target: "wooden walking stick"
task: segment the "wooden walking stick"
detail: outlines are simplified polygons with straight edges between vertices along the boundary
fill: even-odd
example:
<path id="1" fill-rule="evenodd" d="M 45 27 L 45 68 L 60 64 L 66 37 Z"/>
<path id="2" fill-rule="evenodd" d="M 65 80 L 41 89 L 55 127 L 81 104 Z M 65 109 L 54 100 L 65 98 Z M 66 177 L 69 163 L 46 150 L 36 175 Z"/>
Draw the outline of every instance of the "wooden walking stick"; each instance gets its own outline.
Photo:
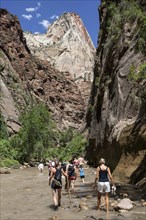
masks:
<path id="1" fill-rule="evenodd" d="M 71 203 L 71 197 L 69 184 L 68 175 L 67 178 L 67 185 L 69 197 L 70 201 L 70 205 Z"/>

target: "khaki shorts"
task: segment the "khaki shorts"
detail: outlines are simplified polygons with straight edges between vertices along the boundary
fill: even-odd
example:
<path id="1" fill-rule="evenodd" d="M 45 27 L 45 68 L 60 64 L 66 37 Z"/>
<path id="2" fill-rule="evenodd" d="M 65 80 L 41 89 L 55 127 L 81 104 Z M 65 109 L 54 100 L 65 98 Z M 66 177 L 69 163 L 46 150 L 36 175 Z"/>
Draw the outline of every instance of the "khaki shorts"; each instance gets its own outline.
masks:
<path id="1" fill-rule="evenodd" d="M 110 192 L 110 183 L 108 182 L 98 182 L 97 187 L 98 185 L 98 191 L 101 193 L 106 193 Z"/>

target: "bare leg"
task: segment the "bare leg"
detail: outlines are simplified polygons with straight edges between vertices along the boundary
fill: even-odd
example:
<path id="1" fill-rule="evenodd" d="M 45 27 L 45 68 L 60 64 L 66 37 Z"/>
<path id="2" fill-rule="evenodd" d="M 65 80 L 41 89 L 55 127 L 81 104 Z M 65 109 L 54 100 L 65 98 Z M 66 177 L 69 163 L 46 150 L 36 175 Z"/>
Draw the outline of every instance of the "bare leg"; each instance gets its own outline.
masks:
<path id="1" fill-rule="evenodd" d="M 68 187 L 68 181 L 66 176 L 65 179 L 65 187 L 63 188 L 67 189 Z"/>
<path id="2" fill-rule="evenodd" d="M 109 209 L 109 200 L 108 193 L 105 193 L 105 199 L 106 209 L 107 213 Z"/>
<path id="3" fill-rule="evenodd" d="M 68 180 L 69 185 L 68 183 L 69 186 L 68 186 L 70 190 L 71 184 L 71 180 Z"/>
<path id="4" fill-rule="evenodd" d="M 54 205 L 57 206 L 58 206 L 58 199 L 57 190 L 55 189 L 53 189 L 52 192 Z"/>
<path id="5" fill-rule="evenodd" d="M 97 209 L 100 209 L 101 198 L 101 194 L 102 193 L 98 192 L 98 196 Z"/>
<path id="6" fill-rule="evenodd" d="M 60 189 L 62 188 L 58 189 L 58 205 L 61 205 L 61 193 L 62 189 Z"/>
<path id="7" fill-rule="evenodd" d="M 75 180 L 72 180 L 71 182 L 72 188 L 71 186 L 73 192 L 74 190 Z"/>

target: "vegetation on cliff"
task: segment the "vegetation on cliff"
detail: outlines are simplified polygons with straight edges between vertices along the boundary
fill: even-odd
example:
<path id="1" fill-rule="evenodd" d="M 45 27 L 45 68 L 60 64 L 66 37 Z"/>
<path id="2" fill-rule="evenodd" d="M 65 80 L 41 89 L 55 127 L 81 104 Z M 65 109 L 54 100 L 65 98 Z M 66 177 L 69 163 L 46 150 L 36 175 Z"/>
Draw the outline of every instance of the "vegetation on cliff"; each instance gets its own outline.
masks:
<path id="1" fill-rule="evenodd" d="M 132 26 L 134 22 L 136 27 L 135 29 L 135 33 L 132 33 L 138 38 L 137 40 L 137 44 L 135 48 L 136 49 L 146 55 L 146 48 L 145 50 L 146 44 L 146 12 L 142 9 L 140 5 L 137 1 L 133 0 L 129 1 L 125 0 L 120 3 L 119 5 L 117 1 L 110 2 L 107 7 L 107 12 L 108 10 L 106 23 L 107 31 L 108 36 L 106 44 L 104 45 L 105 49 L 108 45 L 108 47 L 115 45 L 115 44 L 121 35 L 122 34 L 124 25 L 125 25 L 128 21 Z M 105 2 L 103 1 L 102 7 L 104 7 Z"/>
<path id="2" fill-rule="evenodd" d="M 37 161 L 49 159 L 56 157 L 63 161 L 71 159 L 74 154 L 79 155 L 84 152 L 85 146 L 85 140 L 82 135 L 78 133 L 74 130 L 70 128 L 65 131 L 60 131 L 58 130 L 55 122 L 52 118 L 50 113 L 44 105 L 40 104 L 36 105 L 32 105 L 30 109 L 29 109 L 22 115 L 20 119 L 21 123 L 21 128 L 19 132 L 12 137 L 8 137 L 8 133 L 3 119 L 1 116 L 1 133 L 0 150 L 1 162 L 0 166 L 5 166 L 9 167 L 13 165 L 17 165 L 20 163 L 28 162 L 32 159 Z"/>

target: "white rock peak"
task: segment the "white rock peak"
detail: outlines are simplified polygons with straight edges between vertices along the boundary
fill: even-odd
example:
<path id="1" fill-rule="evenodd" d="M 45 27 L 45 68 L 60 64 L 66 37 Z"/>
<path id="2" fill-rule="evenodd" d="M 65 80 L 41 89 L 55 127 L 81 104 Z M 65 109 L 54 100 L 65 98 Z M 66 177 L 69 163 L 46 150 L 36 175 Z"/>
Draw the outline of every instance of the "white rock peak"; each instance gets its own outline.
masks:
<path id="1" fill-rule="evenodd" d="M 40 59 L 49 61 L 54 67 L 65 74 L 70 73 L 72 77 L 77 83 L 82 92 L 82 82 L 86 82 L 91 85 L 93 78 L 93 73 L 95 53 L 95 48 L 89 35 L 81 19 L 77 14 L 73 13 L 65 13 L 61 16 L 54 22 L 49 26 L 46 34 L 32 34 L 28 32 L 25 32 L 24 35 L 26 38 L 27 44 L 33 54 L 39 57 Z"/>

